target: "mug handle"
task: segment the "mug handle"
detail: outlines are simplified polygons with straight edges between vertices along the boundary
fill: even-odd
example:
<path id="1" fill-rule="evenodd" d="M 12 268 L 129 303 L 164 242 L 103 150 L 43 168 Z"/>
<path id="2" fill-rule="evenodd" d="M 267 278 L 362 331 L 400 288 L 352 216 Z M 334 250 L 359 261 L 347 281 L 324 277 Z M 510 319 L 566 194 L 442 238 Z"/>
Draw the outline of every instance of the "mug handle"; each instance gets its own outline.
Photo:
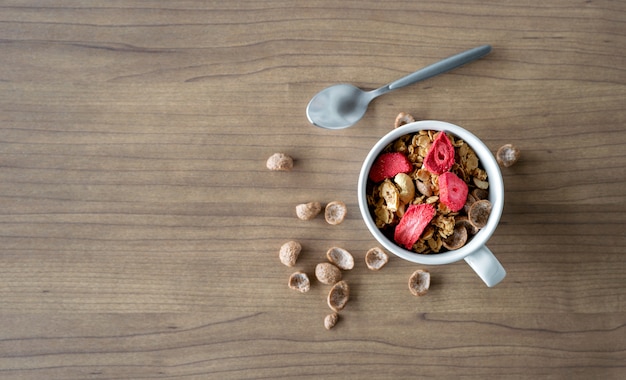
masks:
<path id="1" fill-rule="evenodd" d="M 476 251 L 465 257 L 465 260 L 476 273 L 485 283 L 488 287 L 492 287 L 502 281 L 506 275 L 506 271 L 494 255 L 486 246 L 482 246 Z"/>

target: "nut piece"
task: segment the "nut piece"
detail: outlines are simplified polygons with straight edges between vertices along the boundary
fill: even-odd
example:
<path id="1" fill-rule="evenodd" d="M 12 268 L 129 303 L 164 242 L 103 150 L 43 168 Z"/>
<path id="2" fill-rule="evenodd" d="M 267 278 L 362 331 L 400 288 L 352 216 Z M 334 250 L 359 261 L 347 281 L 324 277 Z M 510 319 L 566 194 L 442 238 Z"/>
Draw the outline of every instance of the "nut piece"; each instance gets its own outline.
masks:
<path id="1" fill-rule="evenodd" d="M 327 251 L 326 256 L 329 261 L 340 269 L 343 270 L 350 270 L 354 268 L 354 259 L 351 253 L 344 249 L 339 247 L 332 247 Z"/>
<path id="2" fill-rule="evenodd" d="M 337 225 L 343 222 L 346 216 L 347 212 L 347 208 L 344 202 L 338 201 L 334 201 L 327 204 L 325 208 L 325 218 L 327 222 L 332 225 Z"/>
<path id="3" fill-rule="evenodd" d="M 417 180 L 419 181 L 416 181 L 418 191 L 423 195 L 428 197 L 432 196 L 432 187 L 430 184 Z"/>
<path id="4" fill-rule="evenodd" d="M 417 296 L 421 296 L 427 294 L 430 284 L 430 273 L 426 270 L 420 270 L 415 271 L 410 277 L 408 283 L 409 289 L 413 295 Z"/>
<path id="5" fill-rule="evenodd" d="M 318 202 L 310 202 L 305 204 L 300 204 L 296 206 L 296 213 L 299 219 L 304 220 L 309 220 L 315 218 L 321 211 L 321 204 Z"/>
<path id="6" fill-rule="evenodd" d="M 404 112 L 400 112 L 395 119 L 394 128 L 397 128 L 401 126 L 415 121 L 414 117 L 410 114 Z"/>
<path id="7" fill-rule="evenodd" d="M 348 284 L 344 281 L 339 281 L 330 290 L 328 295 L 327 302 L 330 308 L 336 312 L 337 312 L 343 309 L 347 303 L 349 299 L 350 291 Z"/>
<path id="8" fill-rule="evenodd" d="M 399 173 L 394 177 L 394 181 L 397 186 L 399 190 L 399 195 L 400 201 L 404 204 L 408 204 L 414 199 L 415 195 L 415 186 L 413 181 L 411 177 L 404 173 Z"/>
<path id="9" fill-rule="evenodd" d="M 367 267 L 371 270 L 379 270 L 388 263 L 389 257 L 382 249 L 378 247 L 374 247 L 367 251 L 365 256 L 365 260 Z"/>
<path id="10" fill-rule="evenodd" d="M 474 226 L 479 229 L 484 227 L 487 223 L 491 210 L 492 206 L 490 200 L 480 200 L 473 203 L 468 212 L 468 219 L 470 223 Z"/>
<path id="11" fill-rule="evenodd" d="M 315 273 L 316 277 L 320 282 L 324 284 L 331 285 L 336 283 L 342 279 L 342 273 L 338 267 L 330 263 L 318 263 L 315 269 Z"/>
<path id="12" fill-rule="evenodd" d="M 295 272 L 289 277 L 288 286 L 292 289 L 298 291 L 302 293 L 308 292 L 310 289 L 310 281 L 307 274 L 302 272 Z"/>
<path id="13" fill-rule="evenodd" d="M 295 264 L 301 251 L 302 247 L 300 243 L 295 241 L 291 241 L 284 243 L 281 247 L 279 251 L 279 258 L 281 262 L 285 265 L 292 268 Z"/>
<path id="14" fill-rule="evenodd" d="M 332 329 L 336 324 L 338 320 L 338 315 L 336 312 L 327 315 L 324 320 L 324 327 L 328 330 Z"/>
<path id="15" fill-rule="evenodd" d="M 293 158 L 286 154 L 282 153 L 275 153 L 267 159 L 266 165 L 269 170 L 276 171 L 289 171 L 293 169 Z"/>
<path id="16" fill-rule="evenodd" d="M 385 179 L 380 188 L 380 197 L 385 200 L 385 205 L 388 210 L 392 212 L 396 212 L 400 205 L 400 194 L 397 187 L 389 179 Z"/>
<path id="17" fill-rule="evenodd" d="M 496 155 L 497 162 L 501 165 L 505 167 L 509 167 L 516 163 L 520 156 L 520 150 L 512 144 L 506 144 L 499 148 Z"/>

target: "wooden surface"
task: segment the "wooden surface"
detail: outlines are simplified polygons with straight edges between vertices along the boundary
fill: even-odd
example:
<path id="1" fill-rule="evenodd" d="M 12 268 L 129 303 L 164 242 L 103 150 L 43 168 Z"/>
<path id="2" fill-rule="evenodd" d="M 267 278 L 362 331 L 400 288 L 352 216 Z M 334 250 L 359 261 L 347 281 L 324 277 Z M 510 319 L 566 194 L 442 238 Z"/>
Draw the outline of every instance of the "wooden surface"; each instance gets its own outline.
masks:
<path id="1" fill-rule="evenodd" d="M 167 379 L 474 378 L 622 379 L 626 377 L 626 2 L 622 1 L 362 1 L 4 1 L 0 1 L 0 379 Z M 516 165 L 503 171 L 507 199 L 501 223 L 488 245 L 509 272 L 505 281 L 488 289 L 464 262 L 426 268 L 394 257 L 380 273 L 366 270 L 363 253 L 376 244 L 359 216 L 356 194 L 358 171 L 369 149 L 389 129 L 400 110 L 412 113 L 418 119 L 439 119 L 460 125 L 476 133 L 494 151 L 505 142 L 518 145 L 524 158 Z M 489 43 L 494 51 L 477 62 L 377 99 L 356 127 L 334 132 L 311 127 L 303 111 L 314 93 L 333 83 L 348 82 L 370 90 L 459 51 Z M 287 288 L 287 277 L 296 269 L 310 273 L 332 245 L 344 247 L 356 256 L 357 267 L 343 276 L 352 285 L 352 297 L 334 330 L 323 329 L 328 287 L 314 282 L 310 292 L 301 295 Z M 294 206 L 301 202 L 343 200 L 350 210 L 345 223 L 331 227 L 321 218 L 306 222 L 295 219 Z M 420 299 L 409 294 L 408 276 L 418 267 L 430 270 L 434 279 L 429 293 Z M 294 238 L 305 247 L 295 269 L 283 266 L 277 258 L 280 245 Z M 296 158 L 295 169 L 287 174 L 267 171 L 264 162 L 273 152 L 285 152 Z"/>

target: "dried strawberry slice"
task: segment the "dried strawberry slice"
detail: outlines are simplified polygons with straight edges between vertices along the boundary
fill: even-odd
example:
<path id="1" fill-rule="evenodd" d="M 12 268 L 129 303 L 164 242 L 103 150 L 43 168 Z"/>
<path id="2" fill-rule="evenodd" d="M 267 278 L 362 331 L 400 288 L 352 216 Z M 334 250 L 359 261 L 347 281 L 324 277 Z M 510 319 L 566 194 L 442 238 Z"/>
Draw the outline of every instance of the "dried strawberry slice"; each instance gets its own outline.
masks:
<path id="1" fill-rule="evenodd" d="M 455 152 L 453 147 L 445 132 L 440 132 L 433 142 L 424 160 L 424 167 L 430 172 L 438 175 L 450 170 L 454 164 L 455 160 Z"/>
<path id="2" fill-rule="evenodd" d="M 452 211 L 455 212 L 463 208 L 466 202 L 468 194 L 468 187 L 466 183 L 455 174 L 451 172 L 442 173 L 438 178 L 439 190 L 439 195 L 440 201 Z"/>
<path id="3" fill-rule="evenodd" d="M 400 173 L 409 173 L 412 169 L 412 164 L 405 155 L 399 152 L 393 152 L 389 153 L 384 153 L 377 157 L 370 170 L 369 177 L 373 182 L 380 182 L 385 179 L 393 177 Z"/>
<path id="4" fill-rule="evenodd" d="M 420 237 L 426 227 L 435 215 L 436 211 L 434 207 L 430 204 L 412 204 L 407 209 L 396 228 L 394 234 L 394 239 L 397 244 L 401 245 L 410 250 Z"/>

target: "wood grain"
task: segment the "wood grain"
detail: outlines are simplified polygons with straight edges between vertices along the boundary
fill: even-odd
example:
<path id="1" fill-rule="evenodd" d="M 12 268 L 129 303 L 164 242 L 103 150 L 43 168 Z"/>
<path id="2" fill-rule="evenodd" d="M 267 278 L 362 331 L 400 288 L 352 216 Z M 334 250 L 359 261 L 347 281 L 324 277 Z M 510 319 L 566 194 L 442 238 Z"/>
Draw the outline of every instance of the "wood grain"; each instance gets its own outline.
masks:
<path id="1" fill-rule="evenodd" d="M 619 1 L 417 1 L 176 1 L 7 1 L 0 5 L 0 379 L 175 379 L 399 378 L 623 379 L 626 375 L 626 109 L 626 3 Z M 359 216 L 355 187 L 361 165 L 371 146 L 389 129 L 400 110 L 412 113 L 418 119 L 437 119 L 459 124 L 482 138 L 492 151 L 510 142 L 522 150 L 521 162 L 503 170 L 506 198 L 502 221 L 488 245 L 509 272 L 503 283 L 488 289 L 464 262 L 428 268 L 434 281 L 425 297 L 412 297 L 405 283 L 418 266 L 394 257 L 381 272 L 367 271 L 362 257 L 376 243 Z M 311 96 L 331 83 L 349 82 L 369 90 L 453 54 L 487 42 L 494 47 L 491 54 L 477 62 L 377 99 L 356 127 L 333 132 L 311 127 L 303 111 Z M 327 287 L 314 281 L 310 293 L 297 294 L 285 286 L 294 269 L 310 273 L 334 244 L 350 250 L 358 261 L 354 270 L 343 273 L 352 288 L 352 298 L 333 331 L 323 329 Z M 295 204 L 312 201 L 344 200 L 350 211 L 344 224 L 329 227 L 321 217 L 305 223 L 294 218 Z M 281 266 L 277 256 L 280 245 L 291 238 L 301 242 L 304 250 L 295 268 Z M 275 151 L 293 155 L 296 167 L 289 173 L 268 172 L 264 161 Z"/>

